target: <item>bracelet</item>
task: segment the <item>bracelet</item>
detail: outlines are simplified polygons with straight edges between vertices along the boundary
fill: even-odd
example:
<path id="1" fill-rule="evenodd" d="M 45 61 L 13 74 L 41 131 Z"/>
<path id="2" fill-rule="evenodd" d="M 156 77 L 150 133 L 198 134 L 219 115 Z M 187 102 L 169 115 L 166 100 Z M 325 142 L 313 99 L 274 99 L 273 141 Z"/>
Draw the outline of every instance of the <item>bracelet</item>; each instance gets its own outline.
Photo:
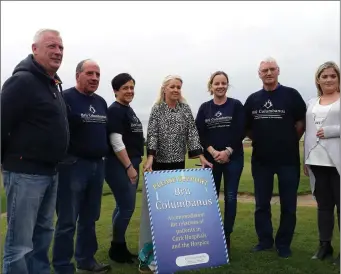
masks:
<path id="1" fill-rule="evenodd" d="M 132 165 L 132 163 L 130 163 L 126 168 L 125 170 L 127 171 Z"/>
<path id="2" fill-rule="evenodd" d="M 226 147 L 226 150 L 229 151 L 230 155 L 232 155 L 232 149 L 228 147 Z"/>

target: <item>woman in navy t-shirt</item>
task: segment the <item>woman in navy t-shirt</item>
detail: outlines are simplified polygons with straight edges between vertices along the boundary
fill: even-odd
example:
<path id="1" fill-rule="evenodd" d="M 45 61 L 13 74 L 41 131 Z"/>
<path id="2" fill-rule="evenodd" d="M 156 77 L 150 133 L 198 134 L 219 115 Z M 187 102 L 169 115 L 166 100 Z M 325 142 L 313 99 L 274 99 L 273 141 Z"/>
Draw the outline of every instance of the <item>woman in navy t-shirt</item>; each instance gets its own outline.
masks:
<path id="1" fill-rule="evenodd" d="M 113 225 L 113 238 L 109 252 L 109 257 L 113 260 L 120 263 L 133 263 L 132 258 L 137 256 L 130 253 L 127 248 L 125 238 L 125 234 L 129 223 L 135 208 L 136 193 L 139 177 L 139 168 L 144 152 L 144 141 L 142 124 L 130 105 L 134 97 L 135 80 L 128 73 L 121 73 L 113 78 L 111 83 L 115 94 L 116 100 L 108 109 L 108 136 L 112 148 L 106 162 L 106 180 L 112 191 L 116 201 L 116 207 L 113 213 L 112 219 Z"/>
<path id="2" fill-rule="evenodd" d="M 229 250 L 230 248 L 230 234 L 232 233 L 236 215 L 237 201 L 237 194 L 240 177 L 242 173 L 244 162 L 243 142 L 244 136 L 244 112 L 242 103 L 238 100 L 231 98 L 227 98 L 226 94 L 229 84 L 229 80 L 227 74 L 221 71 L 216 71 L 210 78 L 208 85 L 209 92 L 213 95 L 213 99 L 202 104 L 199 109 L 197 114 L 196 121 L 201 143 L 205 151 L 205 156 L 207 160 L 213 163 L 213 173 L 218 196 L 219 194 L 222 176 L 224 174 L 224 196 L 225 200 L 224 225 L 226 240 Z"/>

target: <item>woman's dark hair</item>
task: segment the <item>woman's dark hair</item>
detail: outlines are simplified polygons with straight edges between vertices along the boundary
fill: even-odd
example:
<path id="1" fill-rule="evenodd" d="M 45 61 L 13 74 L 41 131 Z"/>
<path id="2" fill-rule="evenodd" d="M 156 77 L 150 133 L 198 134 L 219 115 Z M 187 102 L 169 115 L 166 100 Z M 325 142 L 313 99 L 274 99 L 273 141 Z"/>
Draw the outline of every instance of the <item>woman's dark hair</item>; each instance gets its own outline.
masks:
<path id="1" fill-rule="evenodd" d="M 112 79 L 111 84 L 114 91 L 118 91 L 121 87 L 129 81 L 132 80 L 135 86 L 135 81 L 131 75 L 127 73 L 121 73 L 117 75 Z"/>

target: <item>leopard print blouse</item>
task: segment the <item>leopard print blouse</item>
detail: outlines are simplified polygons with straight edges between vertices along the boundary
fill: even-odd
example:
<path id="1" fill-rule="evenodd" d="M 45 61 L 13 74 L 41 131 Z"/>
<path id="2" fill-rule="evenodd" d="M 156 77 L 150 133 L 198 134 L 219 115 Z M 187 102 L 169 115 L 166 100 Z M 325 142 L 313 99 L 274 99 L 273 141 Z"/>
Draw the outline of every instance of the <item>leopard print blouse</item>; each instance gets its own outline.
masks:
<path id="1" fill-rule="evenodd" d="M 148 123 L 147 136 L 147 155 L 152 155 L 155 157 L 155 161 L 161 163 L 166 163 L 181 162 L 185 160 L 185 156 L 188 148 L 188 156 L 191 158 L 199 155 L 203 153 L 203 150 L 200 144 L 199 136 L 191 110 L 188 104 L 182 103 L 178 103 L 174 109 L 169 108 L 165 102 L 153 105 Z"/>

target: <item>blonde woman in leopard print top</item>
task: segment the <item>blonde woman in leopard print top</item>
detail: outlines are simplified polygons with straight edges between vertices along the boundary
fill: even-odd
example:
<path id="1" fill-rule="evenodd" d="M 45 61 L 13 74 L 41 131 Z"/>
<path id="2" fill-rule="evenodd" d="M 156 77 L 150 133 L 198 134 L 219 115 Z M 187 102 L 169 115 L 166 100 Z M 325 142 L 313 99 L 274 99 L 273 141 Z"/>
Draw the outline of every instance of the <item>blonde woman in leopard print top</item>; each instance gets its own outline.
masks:
<path id="1" fill-rule="evenodd" d="M 160 96 L 156 103 L 152 108 L 149 120 L 147 132 L 147 160 L 144 166 L 144 171 L 161 170 L 184 169 L 186 152 L 188 151 L 189 158 L 199 158 L 203 167 L 212 167 L 212 164 L 206 160 L 204 156 L 198 133 L 192 113 L 190 108 L 181 94 L 181 90 L 183 82 L 180 76 L 169 75 L 164 80 L 160 92 Z"/>

